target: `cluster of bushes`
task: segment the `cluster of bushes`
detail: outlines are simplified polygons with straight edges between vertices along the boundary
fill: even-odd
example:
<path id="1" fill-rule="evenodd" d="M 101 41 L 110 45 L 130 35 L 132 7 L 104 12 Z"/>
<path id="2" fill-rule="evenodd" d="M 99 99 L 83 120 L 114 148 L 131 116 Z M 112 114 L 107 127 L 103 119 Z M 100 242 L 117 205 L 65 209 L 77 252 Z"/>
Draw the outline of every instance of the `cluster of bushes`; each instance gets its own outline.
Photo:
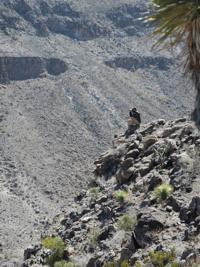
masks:
<path id="1" fill-rule="evenodd" d="M 135 263 L 134 267 L 181 267 L 200 267 L 200 259 L 198 258 L 193 259 L 185 262 L 186 263 L 181 263 L 177 258 L 174 247 L 171 249 L 167 251 L 154 251 L 149 253 L 149 254 L 143 262 L 139 262 L 139 261 Z M 108 262 L 103 265 L 103 267 L 117 267 L 119 266 L 116 262 L 112 261 L 114 262 Z M 120 267 L 131 267 L 128 261 L 126 260 L 124 261 L 123 261 Z"/>
<path id="2" fill-rule="evenodd" d="M 43 238 L 42 243 L 43 247 L 52 251 L 51 255 L 47 258 L 46 263 L 47 264 L 51 267 L 80 267 L 74 263 L 70 261 L 65 260 L 64 258 L 67 258 L 65 254 L 65 244 L 63 240 L 59 237 L 48 237 L 44 239 Z"/>

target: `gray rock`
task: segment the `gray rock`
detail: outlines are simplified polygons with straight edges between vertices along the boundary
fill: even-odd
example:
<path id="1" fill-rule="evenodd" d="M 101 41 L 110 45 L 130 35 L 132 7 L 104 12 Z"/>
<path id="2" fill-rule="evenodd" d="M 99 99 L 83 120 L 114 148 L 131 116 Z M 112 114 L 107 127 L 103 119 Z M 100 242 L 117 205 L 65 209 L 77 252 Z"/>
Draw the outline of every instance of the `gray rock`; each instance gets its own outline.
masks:
<path id="1" fill-rule="evenodd" d="M 161 184 L 162 184 L 163 181 L 160 175 L 151 174 L 147 181 L 149 185 L 148 188 L 149 192 L 150 191 L 154 190 L 154 188 Z"/>
<path id="2" fill-rule="evenodd" d="M 170 196 L 167 200 L 167 205 L 172 207 L 175 212 L 179 212 L 181 208 L 181 205 L 178 201 L 174 196 Z"/>
<path id="3" fill-rule="evenodd" d="M 35 256 L 37 252 L 41 249 L 41 245 L 33 245 L 35 246 L 31 246 L 24 250 L 24 260 L 26 260 L 30 258 L 32 257 L 30 256 Z"/>
<path id="4" fill-rule="evenodd" d="M 147 149 L 158 141 L 158 138 L 157 137 L 152 135 L 153 136 L 150 136 L 146 137 L 143 141 L 144 151 L 148 150 Z"/>
<path id="5" fill-rule="evenodd" d="M 128 234 L 125 234 L 124 238 L 121 245 L 122 249 L 121 248 L 120 259 L 118 263 L 120 267 L 121 263 L 125 260 L 128 260 L 133 254 L 136 250 L 136 249 L 133 238 L 132 239 L 132 235 L 127 233 Z"/>
<path id="6" fill-rule="evenodd" d="M 130 150 L 126 155 L 126 158 L 134 158 L 135 159 L 139 156 L 140 152 L 138 149 L 132 149 L 134 150 Z"/>

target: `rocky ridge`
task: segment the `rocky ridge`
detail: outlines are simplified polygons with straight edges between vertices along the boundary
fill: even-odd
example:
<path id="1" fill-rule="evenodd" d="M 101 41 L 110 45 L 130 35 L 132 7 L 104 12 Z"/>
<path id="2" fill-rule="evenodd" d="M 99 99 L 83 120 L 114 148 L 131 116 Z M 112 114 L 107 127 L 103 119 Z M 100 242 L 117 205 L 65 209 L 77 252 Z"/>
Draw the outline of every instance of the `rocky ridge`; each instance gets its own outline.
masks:
<path id="1" fill-rule="evenodd" d="M 142 126 L 138 131 L 127 138 L 122 134 L 115 137 L 112 148 L 100 157 L 95 163 L 94 177 L 90 182 L 88 190 L 84 190 L 75 197 L 72 211 L 56 217 L 53 225 L 41 236 L 59 236 L 64 240 L 66 247 L 66 253 L 65 257 L 67 261 L 72 260 L 80 266 L 102 266 L 107 262 L 115 262 L 118 267 L 124 260 L 128 260 L 130 266 L 134 266 L 138 260 L 143 261 L 151 251 L 159 250 L 165 251 L 174 246 L 178 260 L 183 263 L 200 252 L 199 234 L 200 230 L 200 187 L 199 182 L 200 160 L 200 135 L 199 131 L 192 122 L 183 118 L 173 121 L 158 120 Z M 43 266 L 51 251 L 42 248 L 41 244 L 25 249 L 23 267 L 35 266 Z M 174 189 L 170 194 L 159 201 L 155 194 L 155 188 L 164 184 Z M 120 227 L 120 222 L 124 215 L 134 219 L 128 228 Z M 121 200 L 117 196 L 120 191 L 125 194 Z"/>

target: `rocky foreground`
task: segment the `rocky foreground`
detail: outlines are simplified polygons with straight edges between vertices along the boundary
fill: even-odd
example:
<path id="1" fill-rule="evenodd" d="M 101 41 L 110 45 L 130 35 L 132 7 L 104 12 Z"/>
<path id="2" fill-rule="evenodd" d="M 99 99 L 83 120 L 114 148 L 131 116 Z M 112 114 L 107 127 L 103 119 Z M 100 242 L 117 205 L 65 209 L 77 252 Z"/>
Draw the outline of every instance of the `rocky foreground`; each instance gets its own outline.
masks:
<path id="1" fill-rule="evenodd" d="M 123 135 L 116 136 L 112 148 L 100 157 L 95 163 L 96 167 L 94 172 L 95 178 L 91 180 L 89 189 L 80 193 L 75 199 L 73 211 L 57 217 L 54 224 L 42 235 L 43 241 L 46 236 L 58 236 L 66 243 L 62 257 L 65 261 L 53 266 L 85 266 L 89 267 L 98 266 L 182 266 L 190 260 L 195 260 L 200 250 L 199 234 L 200 230 L 200 178 L 199 174 L 200 166 L 200 133 L 193 123 L 183 118 L 175 121 L 158 120 L 143 126 L 134 134 L 127 138 Z M 44 266 L 55 251 L 48 249 L 43 243 L 25 249 L 23 267 L 35 266 Z M 157 262 L 156 250 L 165 258 L 163 264 Z M 70 261 L 72 265 L 64 265 Z"/>

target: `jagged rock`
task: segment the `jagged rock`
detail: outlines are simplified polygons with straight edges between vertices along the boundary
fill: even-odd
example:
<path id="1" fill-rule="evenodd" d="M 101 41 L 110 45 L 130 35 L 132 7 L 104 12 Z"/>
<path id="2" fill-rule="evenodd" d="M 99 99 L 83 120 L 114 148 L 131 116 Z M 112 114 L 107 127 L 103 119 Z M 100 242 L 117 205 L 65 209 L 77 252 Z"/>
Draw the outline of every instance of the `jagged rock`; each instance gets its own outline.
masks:
<path id="1" fill-rule="evenodd" d="M 99 159 L 100 160 L 95 161 L 96 168 L 94 172 L 95 175 L 98 176 L 106 175 L 108 177 L 112 175 L 116 172 L 118 164 L 120 163 L 120 159 L 122 152 L 119 150 L 117 150 L 113 149 L 109 151 Z"/>
<path id="2" fill-rule="evenodd" d="M 133 149 L 138 149 L 140 142 L 137 140 L 133 140 L 129 146 L 128 147 L 128 151 L 135 150 Z"/>
<path id="3" fill-rule="evenodd" d="M 100 204 L 105 202 L 109 199 L 108 198 L 107 196 L 103 196 L 99 198 L 98 198 L 96 202 L 98 204 Z"/>
<path id="4" fill-rule="evenodd" d="M 143 141 L 144 151 L 148 150 L 147 149 L 158 141 L 158 138 L 155 136 L 150 136 L 146 137 Z"/>
<path id="5" fill-rule="evenodd" d="M 134 150 L 130 150 L 126 155 L 126 158 L 131 158 L 135 159 L 139 156 L 140 152 L 138 149 L 132 149 Z"/>
<path id="6" fill-rule="evenodd" d="M 133 232 L 133 238 L 136 250 L 137 249 L 143 249 L 147 246 L 151 245 L 153 241 L 151 234 L 151 232 L 156 230 L 160 230 L 164 229 L 164 227 L 163 223 L 157 220 L 157 219 L 150 215 L 142 215 L 138 221 L 138 222 Z"/>
<path id="7" fill-rule="evenodd" d="M 133 234 L 133 238 L 132 236 L 134 246 L 136 249 L 140 249 L 140 248 L 144 249 L 144 248 L 152 243 L 152 240 L 150 236 L 147 232 L 147 230 L 137 226 L 134 231 Z"/>
<path id="8" fill-rule="evenodd" d="M 71 238 L 75 237 L 75 231 L 73 230 L 68 230 L 60 234 L 64 239 L 73 239 Z"/>
<path id="9" fill-rule="evenodd" d="M 128 260 L 133 254 L 136 250 L 136 249 L 132 235 L 127 233 L 127 235 L 126 233 L 122 242 L 121 247 L 122 247 L 120 256 L 119 265 L 119 267 L 124 260 Z"/>
<path id="10" fill-rule="evenodd" d="M 190 216 L 194 217 L 194 218 L 200 215 L 200 197 L 196 196 L 195 198 L 194 196 L 189 206 L 188 211 L 190 212 Z"/>
<path id="11" fill-rule="evenodd" d="M 79 202 L 83 199 L 86 194 L 86 193 L 87 192 L 84 191 L 80 192 L 75 198 L 74 197 L 75 201 Z"/>
<path id="12" fill-rule="evenodd" d="M 177 201 L 175 197 L 171 196 L 167 199 L 167 205 L 171 206 L 175 212 L 179 212 L 181 208 L 181 204 Z"/>
<path id="13" fill-rule="evenodd" d="M 150 191 L 154 190 L 154 188 L 161 184 L 162 184 L 163 181 L 160 175 L 150 174 L 150 178 L 149 176 L 147 181 L 149 186 L 148 187 L 148 191 Z"/>
<path id="14" fill-rule="evenodd" d="M 87 267 L 101 267 L 101 261 L 100 263 L 99 258 L 97 255 L 95 258 L 95 256 L 89 260 L 86 266 Z"/>
<path id="15" fill-rule="evenodd" d="M 102 210 L 98 213 L 97 214 L 98 220 L 101 221 L 112 220 L 113 216 L 113 212 L 111 208 L 109 207 L 102 207 Z"/>
<path id="16" fill-rule="evenodd" d="M 163 138 L 169 137 L 171 135 L 182 128 L 182 125 L 178 126 L 175 126 L 167 128 L 164 129 L 161 135 Z"/>
<path id="17" fill-rule="evenodd" d="M 129 178 L 135 178 L 137 176 L 137 172 L 135 168 L 133 167 L 128 168 L 127 170 L 119 169 L 117 173 L 116 174 L 116 178 L 117 182 L 121 184 L 125 183 L 131 179 Z"/>
<path id="18" fill-rule="evenodd" d="M 126 170 L 131 167 L 133 166 L 133 159 L 132 158 L 128 158 L 126 159 L 122 162 L 120 166 L 122 168 L 120 169 Z"/>
<path id="19" fill-rule="evenodd" d="M 186 207 L 182 207 L 180 210 L 180 212 L 179 216 L 181 221 L 189 222 L 187 221 L 189 221 L 188 210 Z"/>
<path id="20" fill-rule="evenodd" d="M 37 252 L 41 249 L 41 245 L 33 245 L 35 246 L 31 246 L 27 248 L 24 252 L 24 260 L 26 260 L 30 258 L 31 256 L 35 256 Z"/>
<path id="21" fill-rule="evenodd" d="M 187 249 L 183 252 L 181 256 L 181 260 L 193 260 L 191 259 L 196 260 L 197 255 L 195 251 L 194 250 L 194 249 L 189 248 Z"/>
<path id="22" fill-rule="evenodd" d="M 188 208 L 185 207 L 181 208 L 180 212 L 180 216 L 179 214 L 181 220 L 186 222 L 187 223 L 194 222 L 196 217 L 198 217 L 200 214 L 200 199 L 197 195 L 196 197 L 193 197 L 191 202 Z"/>
<path id="23" fill-rule="evenodd" d="M 108 236 L 110 236 L 112 231 L 114 231 L 114 227 L 111 225 L 109 226 L 104 228 L 98 236 L 98 240 L 101 241 L 106 239 L 110 237 Z"/>
<path id="24" fill-rule="evenodd" d="M 150 164 L 146 165 L 143 165 L 139 168 L 137 170 L 141 177 L 142 177 L 149 173 L 151 169 L 152 168 L 148 165 Z"/>

